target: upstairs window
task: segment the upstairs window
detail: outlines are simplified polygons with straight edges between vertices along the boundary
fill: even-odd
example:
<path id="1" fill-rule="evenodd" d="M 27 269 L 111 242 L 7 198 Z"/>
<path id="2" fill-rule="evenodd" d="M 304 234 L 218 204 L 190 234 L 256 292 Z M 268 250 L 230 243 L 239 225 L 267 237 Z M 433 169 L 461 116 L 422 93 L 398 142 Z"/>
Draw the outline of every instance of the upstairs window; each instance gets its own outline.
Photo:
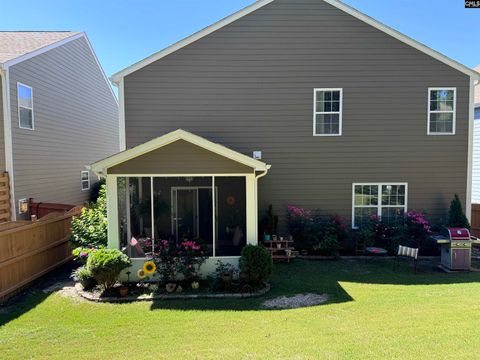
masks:
<path id="1" fill-rule="evenodd" d="M 81 171 L 81 187 L 82 191 L 87 190 L 89 190 L 90 186 L 89 171 Z"/>
<path id="2" fill-rule="evenodd" d="M 24 129 L 34 130 L 33 103 L 33 91 L 31 87 L 21 83 L 17 83 L 18 105 L 18 109 L 19 127 Z"/>
<path id="3" fill-rule="evenodd" d="M 314 136 L 339 136 L 342 132 L 342 89 L 314 89 L 314 130 L 313 132 Z"/>
<path id="4" fill-rule="evenodd" d="M 456 88 L 429 88 L 428 113 L 428 127 L 427 131 L 428 135 L 455 135 L 456 99 Z"/>

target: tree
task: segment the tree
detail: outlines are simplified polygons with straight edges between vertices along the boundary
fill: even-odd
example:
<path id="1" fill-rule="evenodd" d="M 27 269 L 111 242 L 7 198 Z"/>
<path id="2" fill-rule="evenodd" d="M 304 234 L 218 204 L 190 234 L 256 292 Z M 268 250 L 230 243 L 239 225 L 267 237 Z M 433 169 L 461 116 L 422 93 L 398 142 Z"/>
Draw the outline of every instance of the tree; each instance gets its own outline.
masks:
<path id="1" fill-rule="evenodd" d="M 454 198 L 451 202 L 449 211 L 448 216 L 448 224 L 447 222 L 448 227 L 457 227 L 466 228 L 470 229 L 470 225 L 468 220 L 463 210 L 461 202 L 457 193 L 456 195 L 455 193 Z"/>

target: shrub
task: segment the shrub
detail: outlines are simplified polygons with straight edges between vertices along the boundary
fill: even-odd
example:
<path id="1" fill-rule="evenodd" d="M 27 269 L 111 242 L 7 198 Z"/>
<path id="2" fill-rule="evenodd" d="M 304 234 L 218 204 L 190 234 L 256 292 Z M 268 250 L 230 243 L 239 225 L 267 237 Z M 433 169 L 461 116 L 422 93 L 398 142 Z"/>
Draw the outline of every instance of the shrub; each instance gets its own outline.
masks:
<path id="1" fill-rule="evenodd" d="M 338 215 L 330 216 L 327 217 L 319 215 L 317 212 L 312 221 L 312 237 L 315 239 L 313 247 L 323 252 L 332 255 L 338 255 L 341 246 L 341 242 L 345 240 L 347 236 L 347 226 L 344 218 Z"/>
<path id="2" fill-rule="evenodd" d="M 74 260 L 79 262 L 85 265 L 88 259 L 89 254 L 96 249 L 85 247 L 78 247 L 72 250 L 72 255 L 74 256 Z"/>
<path id="3" fill-rule="evenodd" d="M 103 288 L 106 289 L 110 288 L 114 286 L 119 276 L 121 271 L 131 266 L 131 262 L 130 258 L 119 250 L 115 249 L 100 249 L 91 253 L 88 257 L 86 268 Z"/>
<path id="4" fill-rule="evenodd" d="M 287 224 L 289 233 L 293 236 L 295 243 L 301 247 L 311 246 L 312 244 L 311 230 L 313 218 L 312 211 L 304 209 L 291 205 L 287 205 Z"/>
<path id="5" fill-rule="evenodd" d="M 166 282 L 174 280 L 176 274 L 177 268 L 177 249 L 175 245 L 167 240 L 160 240 L 155 244 L 154 257 L 154 261 L 156 265 L 158 273 L 162 282 Z"/>
<path id="6" fill-rule="evenodd" d="M 101 248 L 107 246 L 107 224 L 108 226 L 106 210 L 106 194 L 105 185 L 103 185 L 100 190 L 100 194 L 96 203 L 92 204 L 89 208 L 83 208 L 80 216 L 72 218 L 70 241 L 74 247 L 78 247 Z"/>
<path id="7" fill-rule="evenodd" d="M 201 246 L 194 241 L 184 241 L 178 246 L 176 255 L 178 258 L 177 267 L 179 272 L 183 274 L 184 278 L 189 281 L 198 280 L 198 271 L 202 264 L 205 262 L 206 258 L 203 251 Z"/>
<path id="8" fill-rule="evenodd" d="M 448 227 L 457 227 L 466 228 L 470 229 L 470 225 L 466 216 L 463 210 L 461 202 L 457 193 L 456 195 L 455 193 L 454 198 L 451 202 L 449 211 L 448 216 L 448 224 L 447 222 Z"/>
<path id="9" fill-rule="evenodd" d="M 101 190 L 104 185 L 105 187 L 106 180 L 105 178 L 101 178 L 100 180 L 96 182 L 91 186 L 90 195 L 90 202 L 95 203 L 96 203 L 98 199 L 101 194 Z"/>
<path id="10" fill-rule="evenodd" d="M 82 266 L 74 271 L 72 274 L 72 278 L 76 281 L 80 282 L 86 290 L 87 290 L 93 287 L 96 283 L 94 278 L 89 270 L 84 266 Z"/>
<path id="11" fill-rule="evenodd" d="M 266 281 L 272 273 L 273 263 L 271 255 L 267 249 L 262 246 L 250 245 L 246 245 L 242 250 L 239 262 L 240 270 L 246 274 L 249 281 L 253 285 L 260 285 Z"/>

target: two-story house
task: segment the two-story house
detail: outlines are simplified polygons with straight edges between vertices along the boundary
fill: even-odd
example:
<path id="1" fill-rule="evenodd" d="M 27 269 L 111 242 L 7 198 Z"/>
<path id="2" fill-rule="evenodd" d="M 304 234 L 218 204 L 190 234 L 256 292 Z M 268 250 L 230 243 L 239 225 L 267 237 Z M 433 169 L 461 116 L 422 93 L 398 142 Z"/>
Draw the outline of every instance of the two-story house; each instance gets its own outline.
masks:
<path id="1" fill-rule="evenodd" d="M 0 33 L 0 170 L 9 173 L 10 206 L 5 200 L 8 195 L 0 194 L 0 220 L 27 218 L 28 214 L 28 198 L 34 198 L 36 202 L 45 202 L 78 205 L 89 199 L 90 186 L 98 179 L 85 167 L 97 159 L 119 151 L 118 119 L 118 102 L 85 34 L 76 32 L 54 32 L 9 31 Z"/>
<path id="2" fill-rule="evenodd" d="M 280 219 L 280 233 L 285 234 L 285 208 L 289 204 L 347 217 L 354 229 L 373 213 L 385 218 L 400 215 L 411 209 L 426 211 L 431 219 L 444 219 L 454 193 L 459 194 L 468 214 L 470 210 L 473 109 L 473 87 L 480 74 L 336 0 L 262 0 L 113 75 L 112 80 L 119 88 L 121 145 L 127 150 L 93 164 L 93 171 L 107 177 L 109 220 L 109 246 L 126 249 L 131 256 L 141 258 L 145 255 L 135 244 L 142 239 L 200 238 L 209 245 L 209 254 L 215 258 L 237 258 L 245 243 L 257 243 L 259 211 L 272 204 Z"/>

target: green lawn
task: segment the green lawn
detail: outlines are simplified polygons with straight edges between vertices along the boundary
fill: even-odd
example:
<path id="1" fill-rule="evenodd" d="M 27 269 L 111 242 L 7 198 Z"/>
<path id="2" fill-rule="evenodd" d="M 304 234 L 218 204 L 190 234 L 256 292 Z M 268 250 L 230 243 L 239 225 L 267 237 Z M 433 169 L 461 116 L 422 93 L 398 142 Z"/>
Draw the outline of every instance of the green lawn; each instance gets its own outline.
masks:
<path id="1" fill-rule="evenodd" d="M 419 274 L 414 275 L 410 266 L 404 263 L 395 271 L 390 260 L 377 259 L 367 264 L 363 261 L 296 261 L 291 264 L 276 264 L 271 291 L 265 298 L 245 300 L 202 300 L 179 302 L 172 301 L 125 304 L 98 304 L 74 301 L 56 294 L 33 293 L 13 310 L 0 312 L 0 359 L 46 358 L 51 359 L 211 359 L 260 359 L 373 358 L 377 359 L 394 358 L 476 358 L 480 345 L 480 273 L 447 274 L 436 271 L 431 263 L 421 264 Z M 306 292 L 330 294 L 330 302 L 321 306 L 291 310 L 262 310 L 259 306 L 264 299 L 286 294 L 296 294 Z"/>

